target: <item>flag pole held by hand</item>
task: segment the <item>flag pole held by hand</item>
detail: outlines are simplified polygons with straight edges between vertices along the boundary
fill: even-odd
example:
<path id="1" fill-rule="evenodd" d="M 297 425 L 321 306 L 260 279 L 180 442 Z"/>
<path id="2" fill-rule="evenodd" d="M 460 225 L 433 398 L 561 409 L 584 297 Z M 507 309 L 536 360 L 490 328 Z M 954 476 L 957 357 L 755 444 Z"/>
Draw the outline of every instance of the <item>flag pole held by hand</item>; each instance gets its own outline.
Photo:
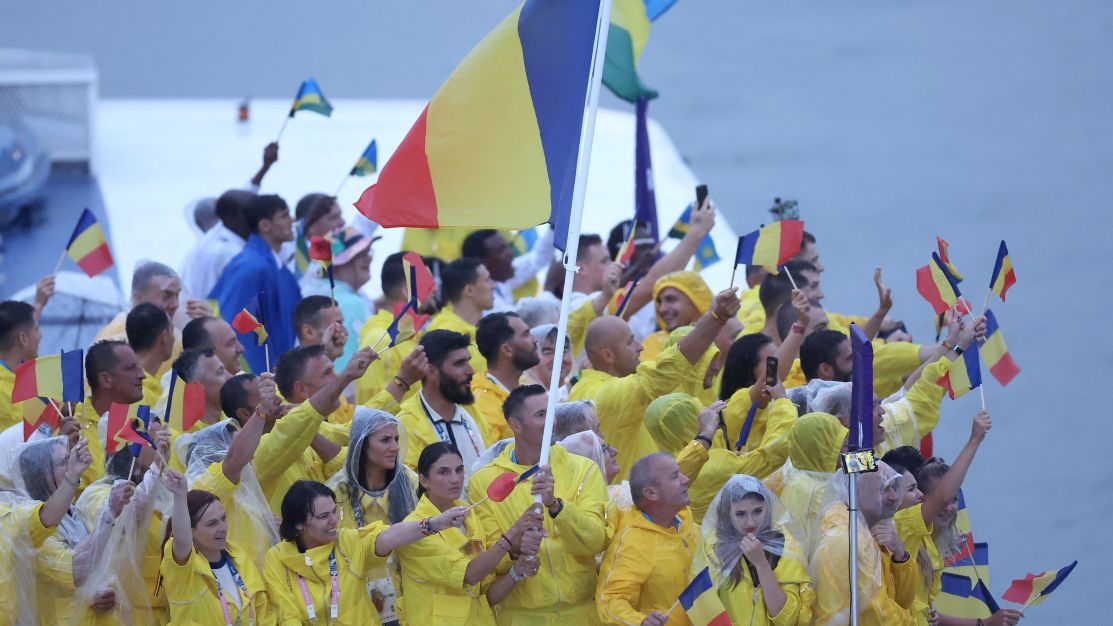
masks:
<path id="1" fill-rule="evenodd" d="M 790 270 L 786 267 L 784 267 L 784 271 L 785 271 L 792 285 L 794 290 L 799 290 L 799 289 Z"/>
<path id="2" fill-rule="evenodd" d="M 61 268 L 65 258 L 67 254 L 65 248 L 60 255 L 57 262 L 55 267 L 51 275 L 57 275 Z M 988 301 L 988 295 L 987 297 L 987 303 Z"/>

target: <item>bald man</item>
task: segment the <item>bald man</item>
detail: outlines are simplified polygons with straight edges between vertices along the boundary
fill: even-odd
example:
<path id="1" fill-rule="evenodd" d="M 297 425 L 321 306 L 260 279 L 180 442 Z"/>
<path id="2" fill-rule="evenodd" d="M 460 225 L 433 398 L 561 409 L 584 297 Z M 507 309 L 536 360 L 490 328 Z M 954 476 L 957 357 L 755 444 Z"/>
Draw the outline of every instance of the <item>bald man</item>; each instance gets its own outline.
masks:
<path id="1" fill-rule="evenodd" d="M 659 449 L 644 425 L 644 412 L 654 399 L 671 392 L 688 381 L 702 381 L 705 372 L 696 365 L 729 319 L 737 314 L 740 304 L 735 288 L 717 293 L 709 311 L 697 320 L 692 331 L 676 345 L 664 349 L 657 361 L 638 364 L 642 346 L 635 338 L 628 324 L 617 316 L 598 317 L 588 326 L 585 345 L 593 369 L 585 370 L 581 379 L 572 389 L 570 400 L 591 400 L 595 402 L 603 436 L 618 447 L 618 461 L 623 469 L 617 479 L 622 480 L 636 460 Z"/>

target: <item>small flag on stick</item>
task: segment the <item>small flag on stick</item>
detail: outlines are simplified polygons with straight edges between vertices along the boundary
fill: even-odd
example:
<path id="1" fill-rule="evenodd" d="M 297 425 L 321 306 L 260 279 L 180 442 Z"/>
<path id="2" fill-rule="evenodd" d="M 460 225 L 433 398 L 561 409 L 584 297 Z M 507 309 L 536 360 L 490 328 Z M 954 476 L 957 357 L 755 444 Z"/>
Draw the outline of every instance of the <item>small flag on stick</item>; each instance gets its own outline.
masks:
<path id="1" fill-rule="evenodd" d="M 23 363 L 16 367 L 10 402 L 14 403 L 38 397 L 50 398 L 67 402 L 84 402 L 84 380 L 83 351 L 79 349 L 55 355 L 41 356 Z"/>
<path id="2" fill-rule="evenodd" d="M 114 263 L 105 235 L 94 214 L 87 207 L 81 214 L 64 252 L 90 277 L 95 276 L 112 267 Z M 60 258 L 54 273 L 59 271 L 62 259 Z"/>
<path id="3" fill-rule="evenodd" d="M 1056 571 L 1050 571 L 1037 574 L 1028 574 L 1025 578 L 1014 580 L 1009 588 L 1001 597 L 1005 600 L 1019 604 L 1023 604 L 1025 608 L 1029 606 L 1039 604 L 1064 581 L 1078 564 L 1077 560 L 1069 565 Z"/>

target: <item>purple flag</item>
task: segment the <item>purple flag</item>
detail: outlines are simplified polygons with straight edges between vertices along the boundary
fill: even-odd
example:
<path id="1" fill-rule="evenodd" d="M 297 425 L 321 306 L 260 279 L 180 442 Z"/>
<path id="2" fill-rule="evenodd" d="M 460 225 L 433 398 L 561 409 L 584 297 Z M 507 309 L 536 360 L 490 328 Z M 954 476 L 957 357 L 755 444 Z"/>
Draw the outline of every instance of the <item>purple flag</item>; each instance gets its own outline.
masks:
<path id="1" fill-rule="evenodd" d="M 853 354 L 852 393 L 849 443 L 847 448 L 862 449 L 869 449 L 873 447 L 873 414 L 874 410 L 873 391 L 873 345 L 856 323 L 850 323 L 850 336 Z"/>
<path id="2" fill-rule="evenodd" d="M 635 165 L 635 221 L 646 226 L 655 242 L 660 240 L 654 184 L 647 124 L 647 107 L 648 99 L 644 96 L 640 96 L 636 103 L 636 142 Z"/>

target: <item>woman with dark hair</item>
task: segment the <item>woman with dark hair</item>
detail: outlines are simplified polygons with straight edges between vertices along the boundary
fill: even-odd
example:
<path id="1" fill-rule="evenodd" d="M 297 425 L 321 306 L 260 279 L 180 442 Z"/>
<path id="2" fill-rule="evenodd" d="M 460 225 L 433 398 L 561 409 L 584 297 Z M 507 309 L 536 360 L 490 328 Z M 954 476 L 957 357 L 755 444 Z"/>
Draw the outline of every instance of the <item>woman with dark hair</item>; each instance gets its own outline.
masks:
<path id="1" fill-rule="evenodd" d="M 171 469 L 166 472 L 165 481 L 174 498 L 171 522 L 167 530 L 173 541 L 166 544 L 160 570 L 162 575 L 161 587 L 165 590 L 169 606 L 171 624 L 228 624 L 236 626 L 275 624 L 263 578 L 250 555 L 228 541 L 228 524 L 224 508 L 219 498 L 208 491 L 188 489 L 186 479 L 179 473 Z"/>
<path id="2" fill-rule="evenodd" d="M 392 524 L 403 521 L 415 508 L 417 501 L 416 489 L 418 482 L 416 474 L 402 463 L 405 453 L 404 447 L 407 438 L 398 421 L 393 415 L 377 409 L 358 407 L 352 420 L 344 468 L 333 476 L 326 484 L 336 493 L 338 507 L 344 514 L 340 522 L 340 528 L 358 528 L 375 521 Z M 398 583 L 396 565 L 385 563 L 370 574 L 372 599 L 384 624 L 397 621 L 396 605 L 401 587 Z"/>
<path id="3" fill-rule="evenodd" d="M 784 509 L 762 482 L 752 476 L 739 474 L 728 480 L 713 501 L 703 522 L 704 549 L 713 579 L 717 582 L 718 595 L 729 615 L 732 623 L 756 626 L 802 626 L 811 623 L 810 605 L 814 597 L 799 545 L 785 530 L 784 525 L 788 520 Z"/>
<path id="4" fill-rule="evenodd" d="M 495 621 L 490 606 L 502 600 L 519 581 L 537 573 L 539 559 L 519 559 L 503 574 L 496 576 L 494 572 L 505 556 L 522 554 L 524 542 L 526 554 L 535 553 L 540 543 L 542 519 L 531 506 L 508 531 L 487 550 L 483 550 L 483 540 L 488 534 L 478 517 L 469 518 L 463 528 L 450 528 L 433 539 L 399 548 L 398 555 L 404 580 L 407 584 L 403 615 L 405 623 L 439 625 L 474 624 L 494 626 Z M 457 449 L 451 443 L 437 442 L 426 447 L 419 456 L 418 467 L 420 501 L 408 519 L 415 520 L 460 506 L 465 474 L 463 461 Z"/>
<path id="5" fill-rule="evenodd" d="M 389 526 L 380 521 L 373 521 L 357 529 L 339 527 L 342 511 L 338 508 L 335 493 L 321 482 L 300 480 L 293 484 L 282 501 L 280 533 L 283 540 L 267 551 L 263 574 L 277 619 L 281 624 L 317 622 L 379 625 L 381 621 L 365 587 L 372 572 L 383 565 L 386 557 L 398 548 L 462 524 L 468 512 L 464 506 L 453 507 L 444 512 L 415 521 L 404 521 Z"/>

